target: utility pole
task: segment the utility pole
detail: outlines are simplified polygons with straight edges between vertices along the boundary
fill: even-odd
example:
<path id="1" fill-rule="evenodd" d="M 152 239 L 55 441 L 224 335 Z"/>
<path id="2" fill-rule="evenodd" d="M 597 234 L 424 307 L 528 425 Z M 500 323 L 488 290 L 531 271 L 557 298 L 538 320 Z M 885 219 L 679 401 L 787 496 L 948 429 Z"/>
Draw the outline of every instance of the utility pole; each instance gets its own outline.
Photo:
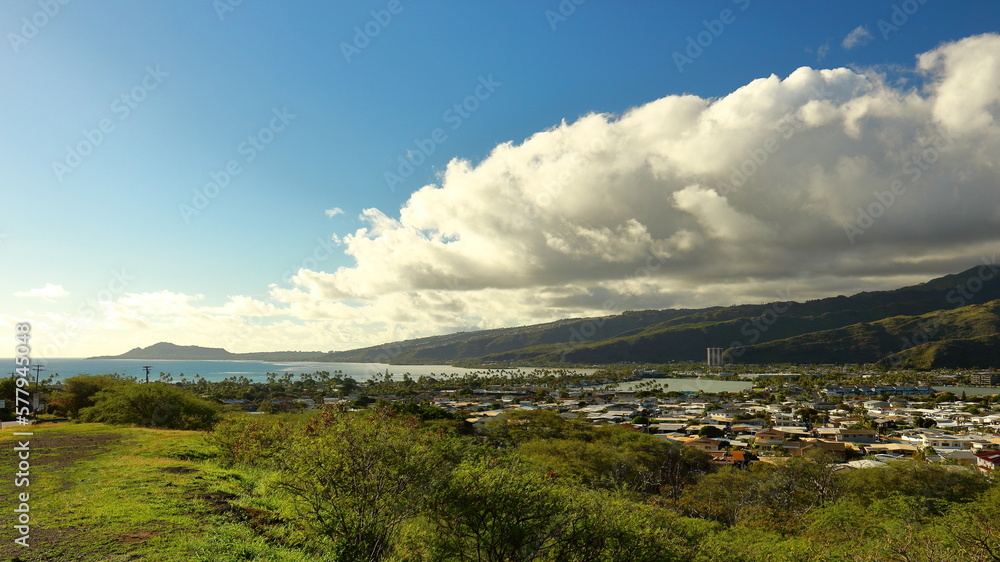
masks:
<path id="1" fill-rule="evenodd" d="M 149 383 L 149 373 L 152 366 L 146 365 L 147 366 L 143 366 L 140 368 L 144 369 L 146 378 L 146 383 Z"/>
<path id="2" fill-rule="evenodd" d="M 39 404 L 39 377 L 41 371 L 46 370 L 43 365 L 36 364 L 32 367 L 35 371 L 35 391 L 32 396 L 33 406 L 32 410 L 37 411 Z"/>

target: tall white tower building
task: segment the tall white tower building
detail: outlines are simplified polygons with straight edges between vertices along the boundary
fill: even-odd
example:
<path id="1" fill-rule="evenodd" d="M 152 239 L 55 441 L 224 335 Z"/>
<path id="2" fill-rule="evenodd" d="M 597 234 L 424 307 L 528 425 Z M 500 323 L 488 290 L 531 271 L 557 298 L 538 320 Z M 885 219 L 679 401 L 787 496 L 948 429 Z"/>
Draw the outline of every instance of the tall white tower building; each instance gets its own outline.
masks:
<path id="1" fill-rule="evenodd" d="M 707 363 L 709 367 L 719 367 L 723 366 L 723 354 L 724 348 L 720 347 L 708 347 L 707 350 Z"/>

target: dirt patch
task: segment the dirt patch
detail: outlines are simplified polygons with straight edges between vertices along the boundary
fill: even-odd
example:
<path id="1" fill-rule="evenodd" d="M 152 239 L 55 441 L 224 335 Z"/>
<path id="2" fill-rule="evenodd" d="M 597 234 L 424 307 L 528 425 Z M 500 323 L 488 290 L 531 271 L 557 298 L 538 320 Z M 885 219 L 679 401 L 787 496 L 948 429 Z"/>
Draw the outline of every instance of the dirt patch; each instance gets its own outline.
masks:
<path id="1" fill-rule="evenodd" d="M 282 523 L 282 519 L 276 514 L 269 511 L 252 508 L 244 508 L 241 514 L 242 519 L 248 523 L 253 529 L 259 533 L 264 533 L 268 528 Z"/>
<path id="2" fill-rule="evenodd" d="M 282 519 L 275 513 L 250 507 L 243 507 L 230 503 L 240 497 L 235 494 L 219 491 L 195 495 L 197 499 L 207 502 L 212 513 L 222 515 L 228 515 L 240 521 L 246 522 L 256 531 L 260 533 L 266 532 L 267 528 L 283 523 Z"/>
<path id="3" fill-rule="evenodd" d="M 47 466 L 53 469 L 74 465 L 80 461 L 87 459 L 107 450 L 109 446 L 122 440 L 122 436 L 113 433 L 79 434 L 59 434 L 43 433 L 31 437 L 32 465 L 40 467 Z"/>
<path id="4" fill-rule="evenodd" d="M 159 533 L 147 531 L 139 531 L 135 532 L 127 533 L 118 537 L 119 542 L 123 544 L 132 544 L 150 539 L 158 535 Z"/>
<path id="5" fill-rule="evenodd" d="M 166 467 L 161 469 L 162 472 L 170 474 L 189 474 L 194 473 L 199 471 L 193 468 L 185 467 L 173 466 L 175 467 Z"/>
<path id="6" fill-rule="evenodd" d="M 23 562 L 82 562 L 100 559 L 95 554 L 81 552 L 76 545 L 86 540 L 86 536 L 94 530 L 87 530 L 64 528 L 41 528 L 32 526 L 28 548 L 10 544 L 3 544 L 0 548 L 0 560 L 15 560 L 19 559 Z"/>
<path id="7" fill-rule="evenodd" d="M 221 491 L 209 492 L 211 493 L 197 494 L 195 497 L 200 500 L 206 501 L 209 505 L 210 510 L 214 513 L 219 514 L 231 513 L 232 512 L 238 514 L 240 510 L 229 502 L 238 498 L 238 495 Z"/>
<path id="8" fill-rule="evenodd" d="M 108 451 L 110 447 L 123 439 L 121 435 L 110 433 L 78 434 L 46 433 L 26 437 L 30 442 L 30 460 L 33 479 L 58 481 L 54 493 L 70 489 L 74 483 L 60 476 L 60 470 L 71 467 L 83 461 L 89 460 L 102 453 Z M 18 442 L 26 438 L 19 437 L 8 446 L 0 447 L 0 466 L 17 466 L 18 458 L 14 449 Z"/>

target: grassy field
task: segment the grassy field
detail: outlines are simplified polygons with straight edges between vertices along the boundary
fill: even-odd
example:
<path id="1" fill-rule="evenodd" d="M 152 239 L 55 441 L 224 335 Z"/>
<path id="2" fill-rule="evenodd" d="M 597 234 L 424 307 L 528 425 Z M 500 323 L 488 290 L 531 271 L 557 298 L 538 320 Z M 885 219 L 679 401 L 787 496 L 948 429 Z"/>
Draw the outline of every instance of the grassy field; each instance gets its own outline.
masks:
<path id="1" fill-rule="evenodd" d="M 29 562 L 124 561 L 203 561 L 254 560 L 302 561 L 314 559 L 268 538 L 287 532 L 269 506 L 253 505 L 257 480 L 238 471 L 219 468 L 211 461 L 212 449 L 201 432 L 119 428 L 104 425 L 59 423 L 0 431 L 0 507 L 5 515 L 0 534 L 0 560 Z M 14 543 L 20 534 L 15 530 L 19 493 L 29 492 L 30 522 L 29 547 Z M 30 439 L 30 485 L 16 487 L 18 464 L 17 440 Z M 13 431 L 32 431 L 32 437 L 14 437 Z"/>

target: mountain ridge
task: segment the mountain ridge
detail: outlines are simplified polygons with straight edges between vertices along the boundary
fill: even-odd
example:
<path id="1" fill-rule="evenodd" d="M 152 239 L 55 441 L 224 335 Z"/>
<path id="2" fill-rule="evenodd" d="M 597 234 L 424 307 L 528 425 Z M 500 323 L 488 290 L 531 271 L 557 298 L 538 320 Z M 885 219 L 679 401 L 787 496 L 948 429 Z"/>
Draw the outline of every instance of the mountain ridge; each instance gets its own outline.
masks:
<path id="1" fill-rule="evenodd" d="M 724 347 L 730 362 L 869 363 L 927 368 L 955 365 L 982 367 L 1000 366 L 996 351 L 1000 338 L 1000 306 L 972 309 L 1000 299 L 1000 266 L 985 263 L 961 272 L 942 276 L 919 284 L 883 291 L 868 291 L 805 301 L 777 301 L 755 305 L 712 306 L 703 308 L 630 311 L 608 316 L 557 320 L 541 324 L 430 336 L 335 352 L 265 352 L 253 354 L 233 354 L 222 349 L 175 346 L 215 358 L 256 359 L 278 353 L 295 354 L 301 359 L 284 357 L 280 360 L 308 360 L 330 362 L 371 362 L 405 364 L 454 364 L 518 366 L 561 366 L 623 362 L 664 363 L 679 361 L 704 361 L 706 347 Z M 928 314 L 945 320 L 937 330 L 916 330 L 912 327 Z M 165 359 L 150 355 L 149 348 L 137 348 L 117 358 Z M 917 334 L 926 340 L 909 344 L 903 343 Z"/>
<path id="2" fill-rule="evenodd" d="M 233 353 L 221 348 L 212 348 L 193 345 L 184 346 L 166 342 L 160 342 L 144 348 L 137 347 L 125 353 L 115 356 L 95 356 L 87 359 L 132 359 L 155 360 L 250 360 L 273 361 L 309 361 L 321 356 L 323 352 L 312 352 L 290 351 L 238 353 Z"/>

